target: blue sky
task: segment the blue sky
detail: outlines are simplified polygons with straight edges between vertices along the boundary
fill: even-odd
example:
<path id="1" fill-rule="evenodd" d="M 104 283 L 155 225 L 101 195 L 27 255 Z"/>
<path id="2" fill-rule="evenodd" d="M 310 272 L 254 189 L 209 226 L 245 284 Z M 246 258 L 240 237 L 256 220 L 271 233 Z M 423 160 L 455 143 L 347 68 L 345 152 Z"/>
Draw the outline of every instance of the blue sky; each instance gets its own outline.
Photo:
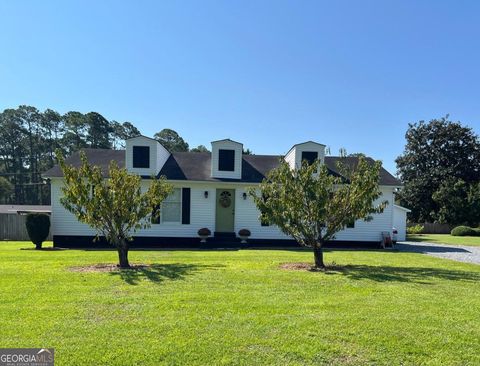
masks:
<path id="1" fill-rule="evenodd" d="M 362 152 L 382 160 L 388 170 L 395 172 L 394 159 L 403 151 L 405 131 L 409 122 L 440 117 L 447 114 L 480 132 L 480 1 L 210 1 L 19 1 L 0 0 L 0 109 L 27 104 L 43 109 L 49 107 L 63 113 L 72 109 L 83 112 L 98 111 L 110 120 L 131 121 L 145 134 L 150 136 L 164 128 L 174 128 L 193 146 L 228 137 L 239 141 L 259 155 L 284 153 L 295 143 L 311 139 L 328 145 L 334 155 L 342 146 L 349 152 Z"/>

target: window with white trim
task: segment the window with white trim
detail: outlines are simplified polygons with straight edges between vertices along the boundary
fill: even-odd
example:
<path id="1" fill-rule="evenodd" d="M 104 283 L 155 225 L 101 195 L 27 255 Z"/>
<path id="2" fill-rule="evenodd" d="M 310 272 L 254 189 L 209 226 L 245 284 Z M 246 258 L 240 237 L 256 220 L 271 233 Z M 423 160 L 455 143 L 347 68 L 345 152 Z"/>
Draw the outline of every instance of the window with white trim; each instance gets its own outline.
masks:
<path id="1" fill-rule="evenodd" d="M 172 222 L 176 222 L 181 223 L 181 188 L 175 188 L 169 196 L 162 202 L 161 207 L 161 215 L 160 215 L 162 223 Z"/>

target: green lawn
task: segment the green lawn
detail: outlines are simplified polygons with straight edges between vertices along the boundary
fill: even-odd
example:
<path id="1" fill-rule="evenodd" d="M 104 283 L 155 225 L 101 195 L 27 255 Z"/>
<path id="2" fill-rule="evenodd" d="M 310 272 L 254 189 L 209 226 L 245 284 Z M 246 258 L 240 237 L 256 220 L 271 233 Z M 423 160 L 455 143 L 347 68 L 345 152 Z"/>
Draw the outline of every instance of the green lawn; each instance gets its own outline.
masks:
<path id="1" fill-rule="evenodd" d="M 70 271 L 69 267 L 116 261 L 115 251 L 58 250 L 52 251 L 19 250 L 30 243 L 0 243 L 0 347 L 55 347 L 57 365 L 380 365 L 480 365 L 480 266 L 439 259 L 420 254 L 385 251 L 330 251 L 325 254 L 327 262 L 333 261 L 344 269 L 326 273 L 279 270 L 279 264 L 287 262 L 312 261 L 311 253 L 297 250 L 183 251 L 132 251 L 131 262 L 156 264 L 150 269 L 112 273 L 83 273 Z"/>
<path id="2" fill-rule="evenodd" d="M 480 237 L 470 237 L 472 236 L 465 237 L 457 236 L 453 236 L 449 234 L 422 234 L 418 235 L 408 235 L 407 240 L 411 241 L 435 243 L 440 244 L 459 245 L 476 246 L 480 246 Z"/>

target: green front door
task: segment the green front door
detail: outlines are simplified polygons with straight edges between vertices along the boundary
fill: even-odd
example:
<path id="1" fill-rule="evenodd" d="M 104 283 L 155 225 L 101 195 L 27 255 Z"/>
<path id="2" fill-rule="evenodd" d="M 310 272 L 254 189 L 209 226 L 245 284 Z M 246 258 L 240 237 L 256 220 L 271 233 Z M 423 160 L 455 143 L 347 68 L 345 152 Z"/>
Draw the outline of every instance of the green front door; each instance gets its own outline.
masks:
<path id="1" fill-rule="evenodd" d="M 217 189 L 216 194 L 216 232 L 234 232 L 234 225 L 235 203 L 235 190 L 231 189 Z"/>

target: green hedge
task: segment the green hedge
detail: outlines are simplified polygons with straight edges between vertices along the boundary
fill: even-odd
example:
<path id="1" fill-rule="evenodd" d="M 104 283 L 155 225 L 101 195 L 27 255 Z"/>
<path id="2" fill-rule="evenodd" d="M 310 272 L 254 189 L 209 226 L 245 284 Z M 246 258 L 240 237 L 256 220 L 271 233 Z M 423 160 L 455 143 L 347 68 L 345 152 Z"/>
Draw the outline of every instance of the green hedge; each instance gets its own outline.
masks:
<path id="1" fill-rule="evenodd" d="M 26 218 L 26 226 L 29 237 L 32 242 L 36 247 L 36 249 L 41 249 L 43 241 L 47 239 L 49 233 L 50 227 L 50 219 L 49 215 L 41 213 L 29 213 Z"/>
<path id="2" fill-rule="evenodd" d="M 451 235 L 454 236 L 479 236 L 480 234 L 480 229 L 474 229 L 470 227 L 466 226 L 457 226 L 451 231 Z"/>

